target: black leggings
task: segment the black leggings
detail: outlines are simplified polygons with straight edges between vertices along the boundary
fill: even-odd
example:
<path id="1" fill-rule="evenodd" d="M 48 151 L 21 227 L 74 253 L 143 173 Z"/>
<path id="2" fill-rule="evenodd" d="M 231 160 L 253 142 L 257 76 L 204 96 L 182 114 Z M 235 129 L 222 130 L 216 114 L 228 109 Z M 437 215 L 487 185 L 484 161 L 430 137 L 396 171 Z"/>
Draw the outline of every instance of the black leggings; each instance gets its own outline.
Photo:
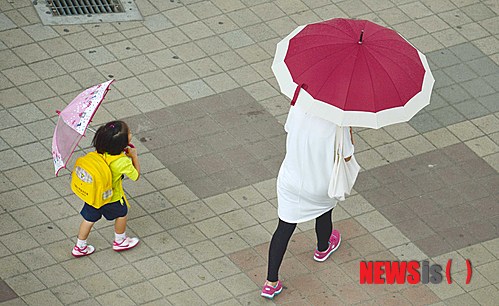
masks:
<path id="1" fill-rule="evenodd" d="M 288 223 L 280 219 L 277 228 L 272 237 L 269 249 L 268 271 L 267 280 L 271 282 L 276 282 L 278 279 L 278 272 L 288 245 L 290 239 L 296 227 L 297 223 Z M 331 217 L 332 213 L 332 208 L 331 210 L 316 218 L 315 229 L 318 243 L 316 248 L 320 251 L 325 251 L 328 247 L 329 240 L 332 230 L 332 221 Z"/>

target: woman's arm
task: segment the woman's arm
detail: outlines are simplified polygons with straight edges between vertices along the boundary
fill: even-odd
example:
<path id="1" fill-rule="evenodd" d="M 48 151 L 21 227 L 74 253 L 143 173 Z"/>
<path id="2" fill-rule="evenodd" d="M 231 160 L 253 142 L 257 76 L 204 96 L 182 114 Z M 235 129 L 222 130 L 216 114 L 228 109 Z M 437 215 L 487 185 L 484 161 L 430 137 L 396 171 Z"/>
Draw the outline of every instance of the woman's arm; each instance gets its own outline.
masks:
<path id="1" fill-rule="evenodd" d="M 350 137 L 352 145 L 354 145 L 353 132 L 353 130 L 351 126 L 349 129 Z M 352 156 L 347 156 L 349 157 L 345 157 L 344 159 L 347 163 L 348 162 L 350 161 Z"/>

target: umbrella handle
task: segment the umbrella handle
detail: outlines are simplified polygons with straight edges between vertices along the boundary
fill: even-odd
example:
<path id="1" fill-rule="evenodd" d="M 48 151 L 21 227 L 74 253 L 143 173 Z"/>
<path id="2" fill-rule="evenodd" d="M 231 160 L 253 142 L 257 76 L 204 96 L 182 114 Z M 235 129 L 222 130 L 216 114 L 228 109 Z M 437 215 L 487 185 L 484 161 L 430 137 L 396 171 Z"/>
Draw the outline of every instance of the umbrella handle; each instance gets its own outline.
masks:
<path id="1" fill-rule="evenodd" d="M 306 90 L 308 86 L 306 84 L 302 83 L 300 84 L 299 84 L 295 90 L 294 95 L 291 101 L 291 105 L 294 106 L 298 98 L 299 93 L 301 88 L 302 88 Z"/>

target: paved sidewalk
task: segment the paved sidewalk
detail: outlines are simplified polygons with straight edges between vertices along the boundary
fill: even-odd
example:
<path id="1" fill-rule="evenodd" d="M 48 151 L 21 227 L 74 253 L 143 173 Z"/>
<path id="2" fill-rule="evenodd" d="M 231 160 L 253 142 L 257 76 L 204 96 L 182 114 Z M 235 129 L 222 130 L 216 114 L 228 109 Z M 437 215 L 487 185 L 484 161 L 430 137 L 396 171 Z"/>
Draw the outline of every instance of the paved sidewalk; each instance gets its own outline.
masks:
<path id="1" fill-rule="evenodd" d="M 144 21 L 75 25 L 43 26 L 30 0 L 0 0 L 0 305 L 358 305 L 495 305 L 499 299 L 499 3 L 493 0 L 268 0 L 136 0 Z M 356 156 L 363 169 L 356 184 L 354 194 L 334 210 L 335 227 L 342 232 L 344 241 L 338 251 L 323 264 L 312 260 L 315 236 L 313 221 L 298 225 L 282 267 L 283 293 L 271 302 L 258 296 L 265 277 L 268 243 L 277 223 L 276 176 L 285 151 L 284 123 L 290 101 L 280 93 L 270 68 L 277 43 L 298 25 L 336 17 L 367 19 L 395 29 L 426 54 L 436 80 L 430 105 L 408 122 L 376 130 L 355 128 Z M 93 128 L 112 119 L 124 119 L 131 125 L 144 174 L 138 182 L 124 182 L 132 206 L 127 234 L 140 236 L 142 243 L 132 251 L 120 253 L 112 252 L 113 223 L 98 221 L 88 240 L 98 249 L 91 257 L 75 259 L 70 254 L 79 225 L 81 202 L 69 189 L 69 170 L 55 178 L 50 151 L 56 113 L 85 88 L 112 78 L 117 80 L 93 120 Z M 447 284 L 444 271 L 442 284 L 367 285 L 358 283 L 360 261 L 427 260 L 444 268 L 452 258 L 452 284 Z M 82 140 L 74 158 L 91 150 L 89 137 Z M 466 259 L 471 260 L 473 271 L 471 282 L 466 285 Z"/>

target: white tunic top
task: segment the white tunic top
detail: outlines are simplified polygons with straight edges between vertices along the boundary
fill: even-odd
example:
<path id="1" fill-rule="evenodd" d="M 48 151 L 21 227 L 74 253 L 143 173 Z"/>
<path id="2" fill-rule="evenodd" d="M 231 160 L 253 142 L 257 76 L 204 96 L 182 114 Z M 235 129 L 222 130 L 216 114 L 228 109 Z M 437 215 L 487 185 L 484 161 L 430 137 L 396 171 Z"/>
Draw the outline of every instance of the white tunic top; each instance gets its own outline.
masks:
<path id="1" fill-rule="evenodd" d="M 328 121 L 306 113 L 296 107 L 291 107 L 284 127 L 287 133 L 286 148 L 286 154 L 278 175 L 277 181 L 278 215 L 281 220 L 290 223 L 296 223 L 305 222 L 316 218 L 335 207 L 337 201 L 327 196 L 333 168 L 335 147 L 335 134 L 338 126 Z M 351 156 L 354 150 L 348 128 L 344 128 L 344 143 L 343 148 L 344 156 Z"/>

